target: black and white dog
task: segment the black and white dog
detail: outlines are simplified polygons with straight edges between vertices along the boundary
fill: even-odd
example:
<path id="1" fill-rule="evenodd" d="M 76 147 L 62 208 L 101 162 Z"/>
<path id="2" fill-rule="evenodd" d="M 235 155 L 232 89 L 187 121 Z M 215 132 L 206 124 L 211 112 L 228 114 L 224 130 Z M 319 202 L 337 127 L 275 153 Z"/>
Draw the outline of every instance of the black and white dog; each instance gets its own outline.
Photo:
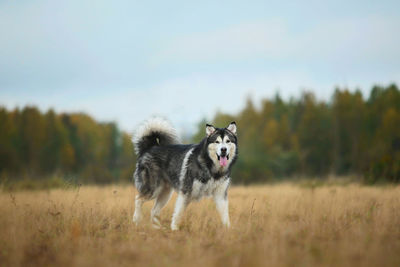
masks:
<path id="1" fill-rule="evenodd" d="M 165 120 L 158 118 L 153 118 L 141 125 L 133 137 L 133 141 L 138 158 L 134 175 L 135 185 L 138 191 L 135 201 L 135 211 L 132 219 L 137 225 L 142 217 L 142 206 L 145 201 L 155 199 L 155 204 L 151 211 L 151 222 L 156 229 L 161 227 L 159 217 L 161 209 L 166 205 L 174 189 L 178 194 L 171 224 L 171 230 L 178 230 L 180 220 L 182 213 L 190 202 L 205 197 L 213 197 L 223 223 L 226 227 L 230 227 L 227 193 L 230 182 L 230 172 L 238 153 L 236 129 L 235 121 L 225 128 L 216 128 L 211 125 L 206 125 L 206 137 L 198 144 L 180 144 L 175 129 Z"/>

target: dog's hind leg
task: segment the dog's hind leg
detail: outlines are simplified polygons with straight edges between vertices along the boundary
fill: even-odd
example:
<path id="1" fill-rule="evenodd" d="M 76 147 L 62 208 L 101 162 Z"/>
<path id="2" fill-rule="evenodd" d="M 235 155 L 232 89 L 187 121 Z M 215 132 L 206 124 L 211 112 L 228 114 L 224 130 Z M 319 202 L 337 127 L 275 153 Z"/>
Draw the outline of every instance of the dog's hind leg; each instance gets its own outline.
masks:
<path id="1" fill-rule="evenodd" d="M 135 196 L 135 209 L 133 217 L 133 222 L 137 225 L 139 224 L 142 218 L 142 206 L 145 201 L 145 198 L 139 194 Z"/>
<path id="2" fill-rule="evenodd" d="M 167 204 L 172 194 L 172 190 L 170 186 L 165 186 L 156 198 L 155 203 L 151 211 L 151 222 L 153 227 L 157 229 L 161 228 L 161 224 L 159 218 L 160 213 L 162 208 Z"/>
<path id="3" fill-rule="evenodd" d="M 179 229 L 179 225 L 182 213 L 185 209 L 189 203 L 188 197 L 183 194 L 184 193 L 179 193 L 175 204 L 175 207 L 172 219 L 171 225 L 171 229 L 173 230 L 177 230 Z"/>

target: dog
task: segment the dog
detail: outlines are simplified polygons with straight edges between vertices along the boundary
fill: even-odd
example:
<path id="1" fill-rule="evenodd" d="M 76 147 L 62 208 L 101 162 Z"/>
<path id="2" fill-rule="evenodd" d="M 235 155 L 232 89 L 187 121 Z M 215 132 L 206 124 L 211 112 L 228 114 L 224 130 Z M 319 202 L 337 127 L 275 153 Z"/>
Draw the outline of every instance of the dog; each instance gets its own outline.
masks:
<path id="1" fill-rule="evenodd" d="M 151 223 L 154 228 L 161 228 L 159 217 L 162 208 L 166 205 L 174 190 L 178 194 L 172 218 L 171 229 L 178 230 L 182 213 L 191 201 L 197 201 L 204 197 L 212 197 L 214 200 L 224 226 L 230 227 L 228 204 L 228 189 L 231 182 L 231 169 L 238 157 L 237 127 L 235 122 L 230 123 L 226 128 L 218 128 L 206 123 L 205 132 L 205 137 L 199 144 L 181 144 L 176 131 L 166 120 L 159 118 L 152 118 L 141 125 L 132 138 L 137 156 L 136 168 L 133 176 L 138 193 L 135 198 L 135 209 L 132 221 L 138 225 L 142 218 L 142 206 L 145 201 L 156 199 L 151 212 Z"/>

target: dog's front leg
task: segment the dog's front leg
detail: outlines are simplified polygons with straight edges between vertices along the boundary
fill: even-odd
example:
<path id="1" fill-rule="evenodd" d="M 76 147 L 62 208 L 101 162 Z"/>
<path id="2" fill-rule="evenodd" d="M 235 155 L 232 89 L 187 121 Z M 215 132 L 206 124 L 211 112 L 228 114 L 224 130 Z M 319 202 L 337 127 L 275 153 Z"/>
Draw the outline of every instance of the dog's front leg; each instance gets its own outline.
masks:
<path id="1" fill-rule="evenodd" d="M 182 193 L 179 193 L 175 204 L 175 207 L 172 219 L 171 225 L 171 229 L 174 230 L 179 230 L 179 225 L 182 213 L 185 209 L 187 206 L 189 202 L 188 197 Z"/>
<path id="2" fill-rule="evenodd" d="M 137 224 L 135 225 L 139 225 L 139 224 L 142 218 L 142 207 L 144 202 L 144 198 L 138 194 L 135 198 L 135 209 L 133 217 L 133 222 Z"/>
<path id="3" fill-rule="evenodd" d="M 215 195 L 214 198 L 214 202 L 215 200 L 216 207 L 220 215 L 223 225 L 227 227 L 228 228 L 230 227 L 229 208 L 228 200 L 226 195 Z"/>

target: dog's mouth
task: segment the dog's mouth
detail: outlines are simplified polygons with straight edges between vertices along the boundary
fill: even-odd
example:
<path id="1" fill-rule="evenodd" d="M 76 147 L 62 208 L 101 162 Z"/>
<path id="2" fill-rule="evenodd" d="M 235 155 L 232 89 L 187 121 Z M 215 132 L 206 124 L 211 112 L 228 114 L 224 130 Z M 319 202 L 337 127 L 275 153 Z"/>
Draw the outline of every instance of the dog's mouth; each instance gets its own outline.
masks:
<path id="1" fill-rule="evenodd" d="M 226 166 L 228 162 L 229 158 L 229 154 L 223 156 L 221 155 L 216 154 L 219 162 L 222 167 Z"/>

